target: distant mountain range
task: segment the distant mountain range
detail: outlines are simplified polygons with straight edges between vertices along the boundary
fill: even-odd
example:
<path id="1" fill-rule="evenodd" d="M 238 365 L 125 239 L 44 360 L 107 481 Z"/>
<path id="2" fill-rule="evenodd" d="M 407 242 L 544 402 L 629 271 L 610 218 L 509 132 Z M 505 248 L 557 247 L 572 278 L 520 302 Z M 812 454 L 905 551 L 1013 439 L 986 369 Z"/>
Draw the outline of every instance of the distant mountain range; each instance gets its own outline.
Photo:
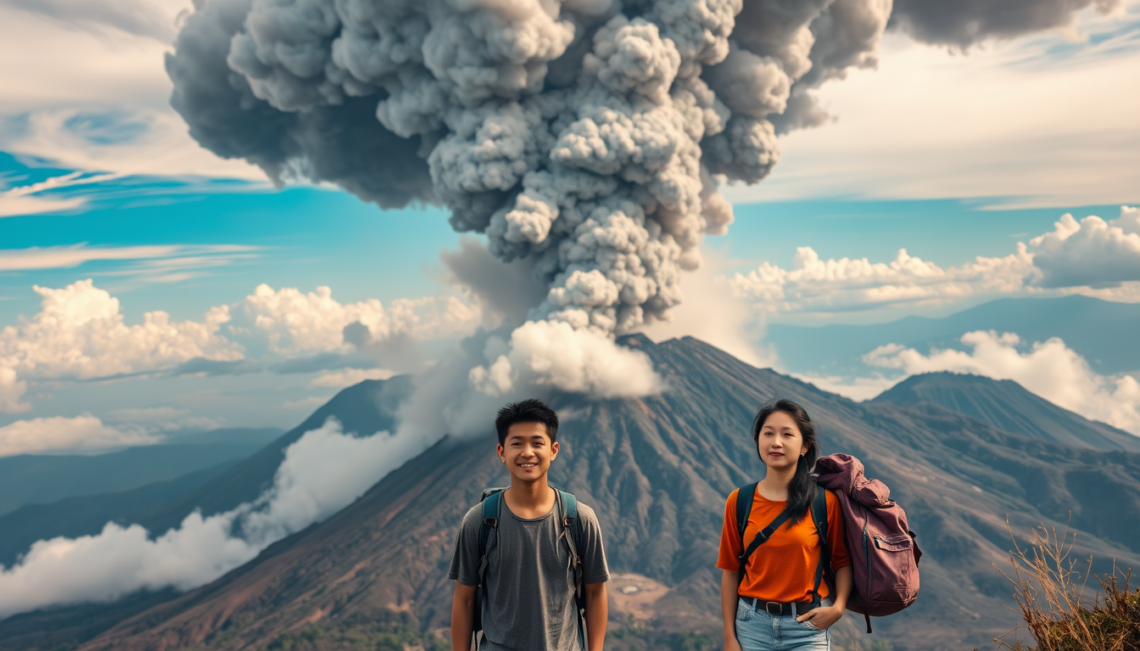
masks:
<path id="1" fill-rule="evenodd" d="M 932 403 L 1018 435 L 1074 447 L 1082 447 L 1106 451 L 1121 450 L 1140 452 L 1140 437 L 1100 422 L 1092 421 L 1058 406 L 1030 392 L 1012 380 L 995 380 L 981 376 L 940 372 L 911 376 L 877 397 L 873 401 L 901 404 Z"/>
<path id="2" fill-rule="evenodd" d="M 0 458 L 0 515 L 11 512 L 26 504 L 43 504 L 74 496 L 83 496 L 128 490 L 152 483 L 172 480 L 182 475 L 246 457 L 281 436 L 282 430 L 277 428 L 238 428 L 179 434 L 166 444 L 130 448 L 117 452 L 99 455 L 22 455 Z"/>
<path id="3" fill-rule="evenodd" d="M 1012 588 L 991 566 L 1004 564 L 1011 541 L 1005 518 L 1020 541 L 1034 525 L 1071 526 L 1080 531 L 1072 557 L 1095 557 L 1095 570 L 1140 566 L 1140 454 L 1104 448 L 1116 434 L 1061 410 L 1082 438 L 1099 431 L 1097 444 L 1078 447 L 1057 443 L 1063 432 L 1041 425 L 1058 414 L 1034 400 L 1010 400 L 1003 412 L 984 406 L 977 393 L 1017 394 L 1002 383 L 950 375 L 914 379 L 891 400 L 855 403 L 767 369 L 756 369 L 692 337 L 655 344 L 635 335 L 621 341 L 648 354 L 671 388 L 663 394 L 640 399 L 592 400 L 562 393 L 548 397 L 565 417 L 552 479 L 595 508 L 604 529 L 611 566 L 629 584 L 654 590 L 633 607 L 615 598 L 609 649 L 651 648 L 666 636 L 701 631 L 714 642 L 719 628 L 718 576 L 714 566 L 725 495 L 761 472 L 747 429 L 761 403 L 778 395 L 800 401 L 820 424 L 823 452 L 845 451 L 862 458 L 871 476 L 883 479 L 909 514 L 923 551 L 921 597 L 909 611 L 877 621 L 875 637 L 856 636 L 852 617 L 837 628 L 837 649 L 867 648 L 869 640 L 886 639 L 898 650 L 983 648 L 1018 621 L 1010 609 Z M 250 563 L 205 586 L 180 596 L 167 592 L 133 597 L 117 604 L 71 608 L 14 616 L 0 623 L 0 648 L 17 650 L 80 643 L 80 649 L 376 649 L 376 641 L 362 642 L 361 624 L 394 621 L 427 637 L 448 624 L 452 586 L 445 577 L 458 520 L 484 487 L 505 482 L 489 423 L 486 435 L 466 440 L 446 439 L 383 479 L 359 500 L 331 518 L 274 544 Z M 220 474 L 193 492 L 209 512 L 223 509 L 227 490 L 240 502 L 271 478 L 285 446 L 334 414 L 353 432 L 390 428 L 394 406 L 410 388 L 406 377 L 351 386 L 270 447 Z M 951 395 L 977 411 L 976 417 L 935 404 Z M 162 516 L 169 520 L 195 500 L 184 498 Z M 1016 434 L 979 419 L 1017 424 Z"/>
<path id="4" fill-rule="evenodd" d="M 889 323 L 869 325 L 831 325 L 812 327 L 770 324 L 764 340 L 774 346 L 786 368 L 795 373 L 823 373 L 848 376 L 865 374 L 866 368 L 860 357 L 881 345 L 896 343 L 927 353 L 931 347 L 961 349 L 960 337 L 969 331 L 986 330 L 1017 333 L 1024 342 L 1040 342 L 1056 336 L 1062 338 L 1067 346 L 1083 356 L 1098 373 L 1111 374 L 1140 370 L 1140 346 L 1136 346 L 1136 332 L 1140 317 L 1140 304 L 1117 303 L 1076 295 L 1049 299 L 999 299 L 939 319 L 911 316 Z"/>

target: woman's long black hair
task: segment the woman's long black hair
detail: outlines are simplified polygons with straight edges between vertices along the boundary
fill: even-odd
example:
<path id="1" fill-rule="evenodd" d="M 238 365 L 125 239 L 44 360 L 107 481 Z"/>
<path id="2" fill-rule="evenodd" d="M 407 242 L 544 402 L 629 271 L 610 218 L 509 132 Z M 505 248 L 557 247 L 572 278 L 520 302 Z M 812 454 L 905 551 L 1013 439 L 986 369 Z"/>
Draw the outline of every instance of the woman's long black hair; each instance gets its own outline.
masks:
<path id="1" fill-rule="evenodd" d="M 775 412 L 784 412 L 795 421 L 800 432 L 807 452 L 798 459 L 795 474 L 788 487 L 787 509 L 790 515 L 789 523 L 797 523 L 805 517 L 816 495 L 817 486 L 811 474 L 819 454 L 815 427 L 807 413 L 801 406 L 787 399 L 769 401 L 760 410 L 754 420 L 752 432 L 759 456 L 758 439 L 760 431 L 767 419 Z"/>

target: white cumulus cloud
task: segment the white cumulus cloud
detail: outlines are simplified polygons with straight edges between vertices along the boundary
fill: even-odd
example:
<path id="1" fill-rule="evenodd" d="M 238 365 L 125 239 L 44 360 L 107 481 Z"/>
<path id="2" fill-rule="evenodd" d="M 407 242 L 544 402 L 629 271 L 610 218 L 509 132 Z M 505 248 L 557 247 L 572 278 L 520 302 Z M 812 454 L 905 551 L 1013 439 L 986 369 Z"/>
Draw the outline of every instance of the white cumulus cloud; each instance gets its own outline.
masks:
<path id="1" fill-rule="evenodd" d="M 863 361 L 872 366 L 900 369 L 907 375 L 941 371 L 976 374 L 998 379 L 1014 380 L 1030 391 L 1060 406 L 1092 419 L 1101 421 L 1136 434 L 1140 434 L 1140 382 L 1130 374 L 1112 378 L 1097 374 L 1083 357 L 1071 349 L 1058 337 L 1035 343 L 1022 351 L 1020 338 L 1014 333 L 999 334 L 992 331 L 976 331 L 962 335 L 961 342 L 970 348 L 969 352 L 954 350 L 932 350 L 927 354 L 896 344 L 881 346 L 864 356 Z"/>
<path id="2" fill-rule="evenodd" d="M 906 304 L 956 301 L 975 296 L 1021 294 L 1038 294 L 1049 289 L 1061 293 L 1079 293 L 1115 301 L 1140 302 L 1140 209 L 1122 206 L 1120 218 L 1108 222 L 1094 215 L 1077 222 L 1069 213 L 1055 223 L 1054 230 L 1016 245 L 1016 251 L 1003 257 L 978 257 L 959 266 L 943 267 L 910 254 L 902 248 L 891 262 L 873 262 L 866 258 L 822 259 L 812 247 L 798 247 L 790 270 L 768 262 L 747 273 L 735 273 L 729 280 L 735 296 L 751 301 L 762 314 L 823 314 Z"/>
<path id="3" fill-rule="evenodd" d="M 332 290 L 325 285 L 305 294 L 295 287 L 276 290 L 262 283 L 238 305 L 242 320 L 266 337 L 271 350 L 280 354 L 343 350 L 347 348 L 343 331 L 346 326 L 357 322 L 367 327 L 372 341 L 380 341 L 399 335 L 405 335 L 417 339 L 431 339 L 465 334 L 478 327 L 481 318 L 478 309 L 450 296 L 394 300 L 386 308 L 379 300 L 370 299 L 353 303 L 341 303 L 332 297 Z"/>
<path id="4" fill-rule="evenodd" d="M 1045 287 L 1104 286 L 1130 281 L 1140 281 L 1140 209 L 1122 206 L 1119 219 L 1107 221 L 1095 215 L 1089 216 L 1078 222 L 1069 214 L 1063 215 L 1052 231 L 1031 240 L 1030 244 L 1034 251 L 1034 264 L 1043 272 L 1039 284 Z"/>
<path id="5" fill-rule="evenodd" d="M 271 488 L 255 501 L 207 518 L 196 512 L 186 517 L 180 526 L 152 539 L 140 525 L 124 527 L 109 522 L 98 535 L 38 541 L 11 569 L 0 566 L 0 618 L 52 605 L 112 601 L 137 590 L 170 587 L 185 590 L 207 583 L 250 560 L 271 543 L 326 518 L 353 502 L 378 480 L 433 442 L 422 438 L 391 436 L 383 432 L 362 438 L 344 434 L 336 421 L 331 419 L 321 428 L 308 432 L 287 449 Z"/>
<path id="6" fill-rule="evenodd" d="M 22 413 L 30 409 L 30 404 L 21 400 L 27 389 L 27 382 L 18 379 L 18 375 L 14 369 L 0 366 L 0 413 Z"/>
<path id="7" fill-rule="evenodd" d="M 863 377 L 846 377 L 834 375 L 816 374 L 811 373 L 803 374 L 792 373 L 791 375 L 822 390 L 843 396 L 855 401 L 864 401 L 875 397 L 899 382 L 899 378 L 886 378 L 881 376 Z"/>
<path id="8" fill-rule="evenodd" d="M 226 306 L 211 308 L 202 321 L 172 321 L 166 312 L 155 311 L 144 314 L 143 324 L 125 325 L 118 298 L 96 287 L 89 278 L 58 289 L 37 286 L 33 288 L 42 297 L 40 311 L 32 318 L 21 317 L 19 326 L 8 326 L 0 331 L 0 366 L 14 370 L 27 379 L 85 379 L 156 370 L 170 367 L 193 358 L 201 358 L 224 361 L 243 359 L 241 348 L 219 335 L 219 327 L 231 319 Z"/>
<path id="9" fill-rule="evenodd" d="M 519 385 L 549 387 L 606 398 L 642 396 L 662 390 L 662 381 L 657 375 L 648 356 L 641 352 L 620 346 L 605 334 L 589 329 L 577 330 L 567 323 L 556 321 L 530 321 L 512 332 L 508 343 L 498 338 L 490 338 L 485 349 L 485 358 L 492 361 L 489 365 L 474 367 L 469 373 L 469 384 L 487 395 L 504 395 Z"/>
<path id="10" fill-rule="evenodd" d="M 63 417 L 48 417 L 17 421 L 0 428 L 0 457 L 58 451 L 93 451 L 125 446 L 156 444 L 160 439 L 142 429 L 129 427 L 116 427 L 105 424 L 98 418 L 89 414 L 84 414 L 73 418 Z"/>
<path id="11" fill-rule="evenodd" d="M 936 264 L 908 254 L 905 249 L 900 249 L 895 259 L 888 263 L 872 262 L 865 258 L 822 259 L 811 247 L 798 247 L 791 270 L 766 262 L 747 274 L 737 273 L 729 280 L 737 296 L 755 301 L 762 311 L 788 313 L 830 312 L 865 309 L 894 304 L 938 300 L 953 300 L 986 293 L 1009 293 L 1022 289 L 1026 277 L 1034 273 L 1033 260 L 1024 244 L 1019 243 L 1017 252 L 1001 258 L 976 257 L 974 261 L 955 267 L 943 268 Z"/>

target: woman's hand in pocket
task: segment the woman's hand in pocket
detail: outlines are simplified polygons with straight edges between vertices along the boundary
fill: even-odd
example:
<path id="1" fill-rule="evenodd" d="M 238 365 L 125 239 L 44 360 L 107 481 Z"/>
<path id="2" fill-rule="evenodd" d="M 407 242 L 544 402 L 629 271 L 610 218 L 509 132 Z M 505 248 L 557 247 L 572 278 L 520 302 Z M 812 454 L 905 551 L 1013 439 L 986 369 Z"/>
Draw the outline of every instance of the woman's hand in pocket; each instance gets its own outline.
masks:
<path id="1" fill-rule="evenodd" d="M 798 616 L 797 621 L 803 623 L 807 623 L 821 631 L 825 630 L 831 626 L 843 616 L 843 609 L 833 606 L 821 606 Z"/>
<path id="2" fill-rule="evenodd" d="M 727 651 L 743 651 L 735 635 L 734 635 L 725 639 L 724 650 Z"/>

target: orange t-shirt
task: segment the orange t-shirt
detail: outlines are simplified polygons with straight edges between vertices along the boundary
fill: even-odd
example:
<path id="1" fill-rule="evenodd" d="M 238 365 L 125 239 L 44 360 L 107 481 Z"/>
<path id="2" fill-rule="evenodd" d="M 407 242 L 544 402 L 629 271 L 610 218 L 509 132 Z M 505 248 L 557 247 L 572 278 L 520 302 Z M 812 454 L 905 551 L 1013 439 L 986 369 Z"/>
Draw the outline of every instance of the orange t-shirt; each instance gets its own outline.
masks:
<path id="1" fill-rule="evenodd" d="M 809 511 L 801 521 L 793 525 L 786 522 L 764 543 L 757 548 L 748 560 L 745 573 L 739 589 L 739 595 L 775 602 L 804 602 L 812 599 L 812 588 L 821 553 L 819 537 Z M 740 553 L 744 550 L 737 529 L 736 510 L 739 488 L 730 494 L 727 501 L 717 563 L 718 568 L 730 571 L 738 571 Z M 826 495 L 828 527 L 828 543 L 831 554 L 831 567 L 836 570 L 851 563 L 844 540 L 844 523 L 838 500 L 829 490 Z M 745 530 L 744 545 L 748 544 L 785 509 L 786 502 L 767 500 L 757 491 Z M 829 596 L 827 582 L 822 580 L 819 592 L 824 599 Z"/>

